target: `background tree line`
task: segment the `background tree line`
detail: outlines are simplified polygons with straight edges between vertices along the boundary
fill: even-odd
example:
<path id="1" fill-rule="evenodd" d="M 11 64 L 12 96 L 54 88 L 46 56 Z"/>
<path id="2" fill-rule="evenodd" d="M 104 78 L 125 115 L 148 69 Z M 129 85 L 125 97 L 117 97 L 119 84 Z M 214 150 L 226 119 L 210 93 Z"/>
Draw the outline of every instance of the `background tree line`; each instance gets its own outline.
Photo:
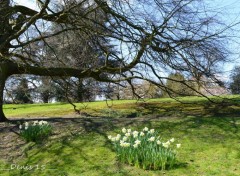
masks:
<path id="1" fill-rule="evenodd" d="M 15 81 L 9 81 L 16 83 L 13 85 L 9 85 L 7 92 L 9 96 L 4 98 L 6 103 L 29 103 L 40 102 L 44 103 L 55 102 L 68 102 L 69 100 L 72 102 L 83 102 L 94 101 L 100 96 L 104 97 L 104 99 L 136 99 L 140 98 L 147 99 L 152 98 L 171 97 L 192 96 L 197 95 L 194 89 L 197 89 L 198 85 L 195 80 L 186 78 L 180 73 L 178 72 L 169 74 L 167 81 L 162 85 L 168 89 L 162 89 L 157 86 L 146 81 L 139 81 L 132 83 L 133 87 L 126 84 L 125 86 L 121 85 L 114 85 L 110 84 L 108 86 L 90 79 L 81 80 L 73 78 L 64 79 L 47 77 L 35 77 L 37 76 L 29 77 L 25 77 L 11 78 Z M 185 85 L 182 84 L 183 81 Z"/>

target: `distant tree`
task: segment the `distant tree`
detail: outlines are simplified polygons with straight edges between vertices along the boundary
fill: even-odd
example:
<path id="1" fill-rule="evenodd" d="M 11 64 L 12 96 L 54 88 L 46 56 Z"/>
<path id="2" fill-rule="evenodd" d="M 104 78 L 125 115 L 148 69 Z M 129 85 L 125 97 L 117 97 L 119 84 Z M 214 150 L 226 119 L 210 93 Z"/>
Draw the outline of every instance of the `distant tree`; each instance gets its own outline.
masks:
<path id="1" fill-rule="evenodd" d="M 24 79 L 21 79 L 19 84 L 13 92 L 14 97 L 14 101 L 17 103 L 32 103 L 30 92 L 27 79 L 26 78 L 22 78 Z"/>
<path id="2" fill-rule="evenodd" d="M 233 94 L 240 94 L 240 66 L 238 66 L 234 68 L 230 76 L 231 81 L 230 84 L 230 89 Z"/>
<path id="3" fill-rule="evenodd" d="M 53 91 L 53 97 L 56 98 L 56 101 L 63 102 L 69 102 L 67 101 L 76 102 L 82 102 L 91 101 L 95 100 L 96 94 L 98 87 L 97 83 L 90 79 L 81 79 L 69 78 L 67 79 L 54 79 L 52 87 Z"/>
<path id="4" fill-rule="evenodd" d="M 165 89 L 164 96 L 168 96 L 172 97 L 179 96 L 185 96 L 194 95 L 195 92 L 193 91 L 194 87 L 194 83 L 191 82 L 185 79 L 184 75 L 178 72 L 174 73 L 171 73 L 168 77 L 166 84 L 167 89 Z"/>
<path id="5" fill-rule="evenodd" d="M 112 85 L 107 89 L 105 90 L 108 90 L 108 94 L 107 95 L 113 99 L 135 99 L 148 98 L 146 99 L 153 98 L 158 98 L 162 96 L 162 90 L 157 86 L 156 85 L 144 80 L 139 80 L 132 83 L 130 84 L 126 82 L 122 82 L 121 84 L 117 85 Z"/>
<path id="6" fill-rule="evenodd" d="M 105 64 L 105 52 L 109 52 L 114 53 L 113 48 L 108 39 L 94 34 L 89 35 L 89 33 L 81 30 L 77 30 L 62 32 L 63 28 L 55 24 L 51 26 L 51 32 L 61 33 L 48 39 L 43 43 L 43 47 L 45 54 L 45 65 L 62 66 L 66 66 L 76 69 L 92 69 Z M 52 77 L 52 82 L 51 87 L 54 92 L 53 95 L 56 100 L 62 102 L 69 102 L 67 101 L 76 102 L 93 101 L 95 98 L 96 91 L 98 87 L 97 81 L 91 78 L 82 78 L 66 77 Z M 82 13 L 85 9 L 81 5 L 77 5 L 76 1 L 65 1 L 65 7 L 76 5 L 77 7 L 72 11 L 77 15 L 78 13 Z M 94 9 L 95 13 L 89 16 L 95 15 L 94 16 L 99 24 L 103 25 L 106 21 L 105 16 L 101 10 L 95 10 Z M 50 96 L 50 92 L 48 88 L 45 88 L 41 94 L 43 96 Z M 116 67 L 118 62 L 113 60 L 109 59 L 108 64 Z M 89 23 L 91 22 L 83 21 L 79 20 L 78 24 L 79 23 L 84 26 L 84 23 Z M 51 60 L 55 60 L 57 56 L 57 61 L 50 62 L 48 58 L 55 58 Z M 104 77 L 104 73 L 100 76 Z M 61 6 L 56 8 L 62 8 Z"/>
<path id="7" fill-rule="evenodd" d="M 143 82 L 143 86 L 146 96 L 146 98 L 158 98 L 162 97 L 163 92 L 160 88 L 153 84 L 146 81 Z"/>
<path id="8" fill-rule="evenodd" d="M 44 77 L 38 77 L 37 79 L 39 80 L 40 84 L 37 88 L 36 91 L 37 91 L 39 95 L 39 99 L 44 103 L 49 103 L 49 102 L 54 96 L 54 92 L 52 80 L 50 77 L 42 76 Z"/>

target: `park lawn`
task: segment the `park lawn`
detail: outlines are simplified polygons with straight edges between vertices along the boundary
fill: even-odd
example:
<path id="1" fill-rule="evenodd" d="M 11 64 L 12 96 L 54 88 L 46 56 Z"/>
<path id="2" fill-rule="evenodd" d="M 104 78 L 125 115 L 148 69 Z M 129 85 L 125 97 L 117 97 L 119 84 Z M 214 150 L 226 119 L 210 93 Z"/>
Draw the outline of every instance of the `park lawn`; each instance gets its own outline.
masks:
<path id="1" fill-rule="evenodd" d="M 219 176 L 236 176 L 240 175 L 240 116 L 238 106 L 224 107 L 210 106 L 207 101 L 193 97 L 185 101 L 194 102 L 190 104 L 180 104 L 170 99 L 152 100 L 146 103 L 142 102 L 136 103 L 124 100 L 115 102 L 111 109 L 107 107 L 104 112 L 101 108 L 105 106 L 104 102 L 99 102 L 89 103 L 86 111 L 90 113 L 98 110 L 104 117 L 95 117 L 55 118 L 46 119 L 54 126 L 54 134 L 47 140 L 39 144 L 25 142 L 19 136 L 11 132 L 18 132 L 18 127 L 19 121 L 15 121 L 11 124 L 7 123 L 2 124 L 5 130 L 9 127 L 9 132 L 0 132 L 0 138 L 5 140 L 6 148 L 11 147 L 8 151 L 9 157 L 1 157 L 6 156 L 6 152 L 0 144 L 0 169 L 6 169 L 1 171 L 0 175 L 6 176 L 25 175 L 36 175 L 43 176 L 47 175 L 56 176 L 64 175 L 75 176 L 81 175 L 86 176 L 110 175 L 117 176 L 154 176 L 163 175 L 176 176 L 183 175 L 190 176 L 199 175 L 210 176 L 214 175 Z M 159 132 L 163 139 L 175 138 L 177 143 L 181 143 L 182 147 L 178 151 L 178 162 L 174 169 L 163 171 L 156 171 L 144 170 L 131 166 L 125 164 L 119 163 L 111 144 L 107 138 L 108 135 L 116 135 L 124 127 L 139 130 L 146 126 L 153 128 Z M 68 115 L 69 111 L 65 111 L 63 107 L 68 108 L 68 104 L 54 104 L 46 105 L 9 105 L 5 106 L 5 113 L 12 117 L 24 117 L 33 108 L 38 111 L 28 117 L 42 117 L 42 112 L 49 110 L 52 117 L 60 117 L 61 115 L 54 116 L 53 109 L 62 110 L 64 115 Z M 11 169 L 12 164 L 23 166 L 35 167 L 31 170 L 17 169 Z M 19 110 L 20 115 L 11 115 L 13 106 Z M 127 116 L 137 112 L 133 119 Z"/>
<path id="2" fill-rule="evenodd" d="M 171 116 L 200 115 L 208 115 L 216 112 L 219 113 L 236 113 L 240 112 L 240 96 L 234 95 L 229 95 L 224 97 L 232 100 L 239 105 L 238 106 L 220 107 L 216 104 L 211 104 L 206 98 L 200 97 L 188 97 L 178 98 L 177 101 L 171 98 L 151 99 L 138 101 L 134 100 L 117 100 L 101 101 L 81 103 L 75 103 L 76 107 L 82 112 L 80 113 L 86 113 L 91 116 L 116 117 L 136 117 L 149 114 L 160 114 L 164 116 Z M 47 104 L 14 104 L 4 105 L 4 112 L 8 118 L 28 118 L 51 117 L 70 117 L 79 115 L 74 111 L 72 104 L 67 103 L 51 103 Z M 222 101 L 222 98 L 214 97 L 210 97 L 210 99 L 216 102 Z"/>
<path id="3" fill-rule="evenodd" d="M 4 113 L 5 113 L 7 117 L 36 117 L 52 117 L 71 116 L 75 114 L 74 110 L 72 105 L 68 103 L 50 103 L 48 104 L 14 104 L 4 105 Z M 100 101 L 98 102 L 77 103 L 74 104 L 76 105 L 78 109 L 84 112 L 89 112 L 93 114 L 97 114 L 98 112 L 100 113 L 106 109 L 109 109 L 109 107 L 105 101 Z M 135 100 L 121 100 L 119 101 L 109 101 L 108 103 L 112 105 L 113 102 L 115 107 L 120 104 L 130 104 L 135 102 Z"/>
<path id="4" fill-rule="evenodd" d="M 126 119 L 111 121 L 107 118 L 95 119 L 85 119 L 88 125 L 84 126 L 75 124 L 82 124 L 78 120 L 71 121 L 75 127 L 71 126 L 69 121 L 67 124 L 70 128 L 71 134 L 60 125 L 66 125 L 64 121 L 57 125 L 55 121 L 49 121 L 54 127 L 59 129 L 58 133 L 61 133 L 61 138 L 54 135 L 48 140 L 40 144 L 30 143 L 26 143 L 19 149 L 23 151 L 24 155 L 8 162 L 2 161 L 1 169 L 10 169 L 12 163 L 22 166 L 33 166 L 36 168 L 29 171 L 13 169 L 9 171 L 2 172 L 1 175 L 7 176 L 10 175 L 48 175 L 55 176 L 64 175 L 75 176 L 79 175 L 88 176 L 108 175 L 125 176 L 127 175 L 132 176 L 139 175 L 143 176 L 150 175 L 190 175 L 188 176 L 197 175 L 236 176 L 240 175 L 240 117 L 198 117 L 190 116 L 174 118 L 175 117 L 159 118 L 145 117 L 140 119 Z M 119 163 L 116 158 L 116 155 L 112 149 L 111 143 L 108 141 L 107 136 L 116 134 L 124 127 L 140 130 L 146 126 L 158 130 L 163 139 L 168 139 L 172 137 L 176 138 L 176 143 L 181 143 L 182 147 L 178 151 L 178 162 L 174 169 L 163 171 L 153 171 L 145 170 Z"/>

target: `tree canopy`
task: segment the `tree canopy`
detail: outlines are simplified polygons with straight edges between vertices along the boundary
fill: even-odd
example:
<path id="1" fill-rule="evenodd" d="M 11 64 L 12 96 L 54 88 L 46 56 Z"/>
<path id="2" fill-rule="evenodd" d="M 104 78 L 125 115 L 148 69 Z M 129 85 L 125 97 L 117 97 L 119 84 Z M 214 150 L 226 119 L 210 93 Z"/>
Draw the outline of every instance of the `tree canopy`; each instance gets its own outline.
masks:
<path id="1" fill-rule="evenodd" d="M 238 66 L 234 68 L 230 76 L 230 82 L 231 80 L 230 85 L 230 89 L 233 94 L 240 94 L 240 67 Z"/>
<path id="2" fill-rule="evenodd" d="M 145 80 L 168 92 L 168 88 L 163 84 L 168 78 L 165 73 L 177 71 L 185 75 L 204 75 L 215 80 L 214 74 L 219 63 L 225 61 L 227 54 L 225 31 L 231 26 L 226 26 L 217 19 L 217 13 L 213 13 L 207 10 L 206 1 L 202 0 L 91 0 L 36 0 L 39 8 L 33 9 L 23 5 L 17 5 L 14 1 L 6 0 L 0 2 L 1 21 L 0 32 L 0 121 L 7 120 L 2 110 L 4 85 L 8 77 L 15 74 L 28 74 L 41 76 L 74 77 L 81 79 L 90 78 L 100 82 L 117 83 L 126 82 L 131 85 L 132 81 L 136 79 Z M 73 39 L 81 43 L 81 48 L 71 44 Z M 200 95 L 197 89 L 186 84 L 191 89 Z"/>

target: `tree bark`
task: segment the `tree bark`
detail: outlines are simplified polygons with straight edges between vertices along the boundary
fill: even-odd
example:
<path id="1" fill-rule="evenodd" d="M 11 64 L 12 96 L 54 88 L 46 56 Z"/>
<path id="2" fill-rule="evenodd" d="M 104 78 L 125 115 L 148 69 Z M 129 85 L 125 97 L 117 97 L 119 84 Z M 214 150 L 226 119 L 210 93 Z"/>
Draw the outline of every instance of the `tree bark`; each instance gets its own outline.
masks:
<path id="1" fill-rule="evenodd" d="M 6 65 L 7 64 L 1 64 L 0 67 L 0 122 L 4 122 L 8 120 L 5 115 L 3 111 L 3 95 L 4 91 L 5 83 L 8 77 L 8 69 Z"/>

